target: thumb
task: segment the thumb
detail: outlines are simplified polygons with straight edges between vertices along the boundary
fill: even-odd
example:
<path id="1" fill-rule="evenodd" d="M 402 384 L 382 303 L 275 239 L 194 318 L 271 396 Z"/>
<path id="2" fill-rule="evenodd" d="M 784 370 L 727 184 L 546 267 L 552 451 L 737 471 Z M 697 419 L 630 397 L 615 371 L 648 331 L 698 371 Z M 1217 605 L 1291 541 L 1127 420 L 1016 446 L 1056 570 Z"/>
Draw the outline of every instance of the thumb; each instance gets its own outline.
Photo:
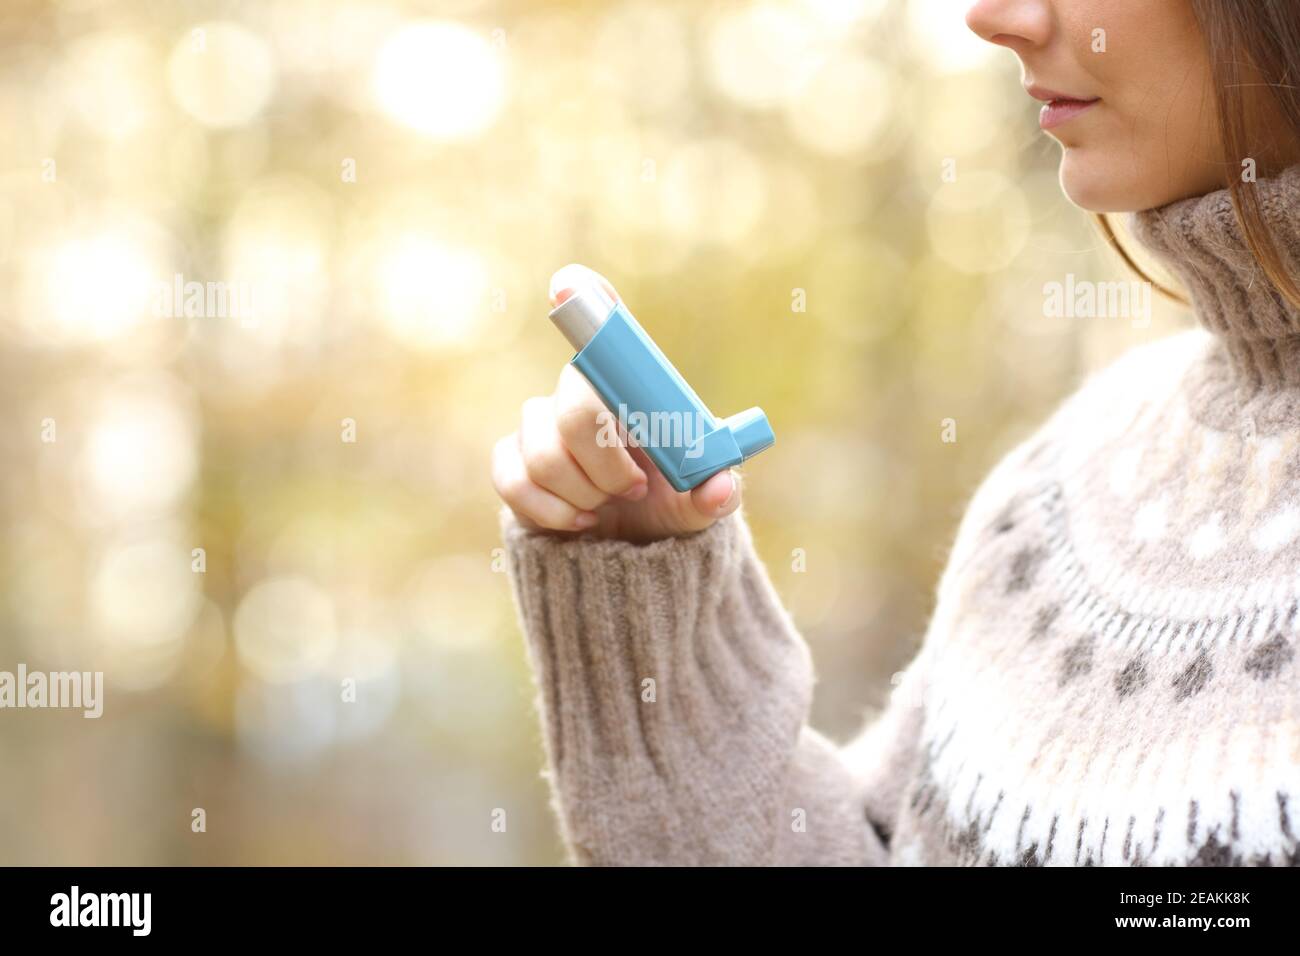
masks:
<path id="1" fill-rule="evenodd" d="M 740 507 L 742 494 L 739 472 L 729 469 L 712 476 L 690 492 L 691 502 L 694 509 L 706 525 L 733 513 Z"/>

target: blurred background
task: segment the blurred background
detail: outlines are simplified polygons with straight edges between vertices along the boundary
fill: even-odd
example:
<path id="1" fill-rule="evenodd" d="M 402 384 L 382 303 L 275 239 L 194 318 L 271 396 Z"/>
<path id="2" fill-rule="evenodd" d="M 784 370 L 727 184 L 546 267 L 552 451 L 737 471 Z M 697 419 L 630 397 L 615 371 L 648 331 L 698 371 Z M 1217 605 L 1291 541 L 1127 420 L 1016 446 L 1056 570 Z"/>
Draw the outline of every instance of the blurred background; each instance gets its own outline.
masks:
<path id="1" fill-rule="evenodd" d="M 546 319 L 546 279 L 559 265 L 580 260 L 604 273 L 717 414 L 762 404 L 780 441 L 748 467 L 747 513 L 774 580 L 812 646 L 820 675 L 813 724 L 842 741 L 880 704 L 920 640 L 955 524 L 981 476 L 1093 368 L 1185 321 L 1161 305 L 1151 322 L 1045 316 L 1044 283 L 1125 278 L 1087 219 L 1058 192 L 1055 145 L 1040 134 L 1011 53 L 986 49 L 964 29 L 964 0 L 837 0 L 554 2 L 275 0 L 261 3 L 5 1 L 0 18 L 0 669 L 104 671 L 106 702 L 99 721 L 68 710 L 0 710 L 0 864 L 553 864 L 563 859 L 548 808 L 533 690 L 501 557 L 488 454 L 529 395 L 548 392 L 570 352 Z"/>

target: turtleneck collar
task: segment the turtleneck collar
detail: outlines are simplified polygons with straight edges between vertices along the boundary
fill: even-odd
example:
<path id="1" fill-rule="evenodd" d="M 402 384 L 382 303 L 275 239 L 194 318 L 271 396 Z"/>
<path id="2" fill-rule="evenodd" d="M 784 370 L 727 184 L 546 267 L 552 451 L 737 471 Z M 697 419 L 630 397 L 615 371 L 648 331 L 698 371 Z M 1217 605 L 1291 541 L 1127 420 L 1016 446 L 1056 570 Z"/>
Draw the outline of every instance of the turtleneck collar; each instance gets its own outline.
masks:
<path id="1" fill-rule="evenodd" d="M 1187 289 L 1200 322 L 1223 342 L 1240 384 L 1253 389 L 1300 387 L 1300 309 L 1286 301 L 1272 286 L 1245 244 L 1228 189 L 1130 215 L 1131 232 Z M 1257 182 L 1263 213 L 1283 257 L 1295 275 L 1300 275 L 1300 166 L 1293 166 L 1275 177 Z"/>

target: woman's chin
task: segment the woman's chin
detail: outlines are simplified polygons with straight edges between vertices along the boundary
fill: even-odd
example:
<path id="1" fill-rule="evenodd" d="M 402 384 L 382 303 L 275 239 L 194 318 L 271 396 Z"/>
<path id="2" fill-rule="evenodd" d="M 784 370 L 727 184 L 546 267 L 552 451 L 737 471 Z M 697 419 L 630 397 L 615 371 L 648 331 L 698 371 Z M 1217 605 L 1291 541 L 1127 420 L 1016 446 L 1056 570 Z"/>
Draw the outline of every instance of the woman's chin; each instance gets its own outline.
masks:
<path id="1" fill-rule="evenodd" d="M 1085 210 L 1096 213 L 1119 213 L 1158 208 L 1179 200 L 1202 195 L 1223 188 L 1222 167 L 1206 162 L 1187 161 L 1180 167 L 1162 163 L 1147 170 L 1127 158 L 1121 161 L 1114 158 L 1118 152 L 1072 146 L 1063 148 L 1059 174 L 1061 188 L 1073 204 Z"/>
<path id="2" fill-rule="evenodd" d="M 1103 158 L 1088 155 L 1088 151 L 1078 147 L 1065 147 L 1063 152 L 1059 170 L 1061 187 L 1072 203 L 1085 210 L 1096 213 L 1117 213 L 1149 208 L 1160 203 L 1146 201 L 1134 184 L 1131 171 L 1126 175 L 1117 170 Z"/>

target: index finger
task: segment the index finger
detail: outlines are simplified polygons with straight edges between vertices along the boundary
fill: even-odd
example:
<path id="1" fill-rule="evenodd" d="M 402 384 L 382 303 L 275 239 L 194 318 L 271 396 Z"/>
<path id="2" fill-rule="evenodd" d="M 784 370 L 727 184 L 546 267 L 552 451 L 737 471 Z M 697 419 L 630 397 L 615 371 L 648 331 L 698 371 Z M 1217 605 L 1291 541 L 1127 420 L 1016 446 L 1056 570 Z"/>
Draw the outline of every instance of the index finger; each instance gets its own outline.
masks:
<path id="1" fill-rule="evenodd" d="M 576 368 L 569 364 L 562 370 L 554 398 L 556 424 L 566 447 L 591 481 L 603 492 L 610 495 L 624 495 L 649 482 L 646 474 L 635 462 L 625 446 L 625 440 L 617 421 L 588 382 Z"/>
<path id="2" fill-rule="evenodd" d="M 620 297 L 610 281 L 594 270 L 577 263 L 571 263 L 558 270 L 552 275 L 549 286 L 549 296 L 552 307 L 561 305 L 575 290 L 595 280 L 614 301 L 620 301 Z"/>

